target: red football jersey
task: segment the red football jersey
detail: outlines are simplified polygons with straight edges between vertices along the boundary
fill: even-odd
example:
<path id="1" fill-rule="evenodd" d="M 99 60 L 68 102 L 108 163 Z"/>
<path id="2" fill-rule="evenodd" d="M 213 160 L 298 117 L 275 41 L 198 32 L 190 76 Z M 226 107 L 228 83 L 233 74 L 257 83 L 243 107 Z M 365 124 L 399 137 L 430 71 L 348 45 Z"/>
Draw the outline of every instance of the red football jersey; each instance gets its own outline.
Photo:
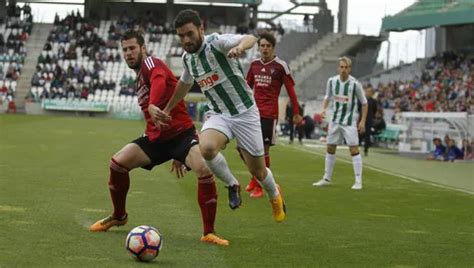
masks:
<path id="1" fill-rule="evenodd" d="M 138 102 L 144 114 L 147 125 L 145 133 L 148 137 L 150 141 L 162 141 L 167 140 L 188 129 L 193 127 L 192 119 L 187 112 L 184 101 L 180 101 L 170 112 L 172 119 L 167 126 L 160 129 L 155 126 L 148 111 L 148 107 L 150 103 L 155 105 L 163 110 L 174 93 L 177 80 L 167 65 L 160 60 L 149 56 L 143 60 L 137 77 L 136 86 L 137 84 L 136 93 L 138 97 Z"/>
<path id="2" fill-rule="evenodd" d="M 283 83 L 287 90 L 293 109 L 293 114 L 299 114 L 299 107 L 294 88 L 295 84 L 288 66 L 286 62 L 277 57 L 265 64 L 261 59 L 257 59 L 252 62 L 247 75 L 247 82 L 254 91 L 254 95 L 258 109 L 262 118 L 278 119 L 278 100 Z"/>

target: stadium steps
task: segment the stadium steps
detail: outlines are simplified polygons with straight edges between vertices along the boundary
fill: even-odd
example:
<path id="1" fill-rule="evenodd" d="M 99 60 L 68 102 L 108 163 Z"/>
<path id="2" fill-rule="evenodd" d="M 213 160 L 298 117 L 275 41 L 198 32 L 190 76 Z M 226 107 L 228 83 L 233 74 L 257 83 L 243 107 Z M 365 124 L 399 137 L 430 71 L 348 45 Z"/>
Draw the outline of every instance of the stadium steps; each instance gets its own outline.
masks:
<path id="1" fill-rule="evenodd" d="M 27 54 L 25 60 L 23 64 L 22 72 L 18 82 L 17 90 L 15 96 L 15 102 L 17 106 L 17 109 L 21 111 L 24 110 L 25 104 L 25 98 L 28 93 L 31 89 L 31 80 L 36 70 L 37 60 L 42 50 L 53 27 L 53 24 L 42 24 L 34 24 L 31 34 L 26 44 Z"/>
<path id="2" fill-rule="evenodd" d="M 321 35 L 315 33 L 293 32 L 293 31 L 289 33 L 282 36 L 280 41 L 276 47 L 276 55 L 277 55 L 288 63 L 292 62 L 299 54 L 307 48 L 308 44 L 314 44 L 320 42 Z"/>
<path id="3" fill-rule="evenodd" d="M 320 41 L 314 44 L 305 50 L 293 60 L 290 63 L 290 67 L 294 72 L 302 75 L 300 78 L 304 79 L 305 78 L 303 73 L 308 69 L 313 69 L 319 64 L 318 59 L 321 59 L 321 54 L 342 37 L 342 35 L 336 33 L 334 34 L 328 34 L 323 37 Z"/>
<path id="4" fill-rule="evenodd" d="M 326 82 L 328 78 L 336 74 L 337 70 L 337 61 L 339 57 L 345 54 L 363 40 L 364 37 L 360 35 L 327 34 L 317 45 L 311 47 L 306 51 L 302 53 L 302 57 L 311 58 L 303 60 L 296 66 L 298 71 L 295 73 L 296 87 L 300 95 L 305 99 L 316 99 L 318 95 L 324 94 Z"/>

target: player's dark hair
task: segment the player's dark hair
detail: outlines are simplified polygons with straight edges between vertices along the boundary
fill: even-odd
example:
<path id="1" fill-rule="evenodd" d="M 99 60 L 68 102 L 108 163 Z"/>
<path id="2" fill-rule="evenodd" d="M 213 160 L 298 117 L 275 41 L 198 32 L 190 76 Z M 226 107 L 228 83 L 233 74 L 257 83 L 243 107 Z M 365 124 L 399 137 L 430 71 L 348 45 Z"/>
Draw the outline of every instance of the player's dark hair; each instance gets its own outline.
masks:
<path id="1" fill-rule="evenodd" d="M 257 43 L 258 41 L 258 45 L 260 45 L 260 41 L 263 39 L 264 39 L 269 42 L 272 46 L 273 47 L 275 47 L 276 43 L 276 40 L 273 34 L 266 32 L 260 34 Z"/>
<path id="2" fill-rule="evenodd" d="M 175 30 L 176 29 L 186 24 L 191 23 L 197 27 L 200 27 L 202 24 L 199 13 L 197 11 L 190 9 L 187 9 L 180 11 L 175 18 L 174 23 Z"/>
<path id="3" fill-rule="evenodd" d="M 121 40 L 121 42 L 125 40 L 130 40 L 128 39 L 136 38 L 137 42 L 140 46 L 140 47 L 144 45 L 145 41 L 144 42 L 143 32 L 140 30 L 129 29 L 122 35 Z"/>

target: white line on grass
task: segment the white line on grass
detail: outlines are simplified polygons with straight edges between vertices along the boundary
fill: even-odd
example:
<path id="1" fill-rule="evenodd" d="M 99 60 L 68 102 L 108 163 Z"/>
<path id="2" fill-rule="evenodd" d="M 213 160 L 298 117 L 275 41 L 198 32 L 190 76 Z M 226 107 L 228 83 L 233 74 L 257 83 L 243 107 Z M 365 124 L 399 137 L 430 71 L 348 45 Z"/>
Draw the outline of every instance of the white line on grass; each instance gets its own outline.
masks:
<path id="1" fill-rule="evenodd" d="M 394 176 L 408 180 L 409 180 L 416 183 L 422 183 L 441 188 L 451 190 L 457 191 L 469 194 L 474 195 L 474 192 L 466 190 L 448 186 L 425 181 L 421 180 L 411 177 L 385 170 L 366 164 L 364 164 L 364 168 L 370 169 L 374 171 Z M 285 144 L 280 144 L 288 148 L 291 148 L 324 157 L 325 155 L 326 154 L 322 153 L 315 151 L 309 150 L 305 148 L 292 146 Z M 337 160 L 340 161 L 347 163 L 352 163 L 352 161 L 342 158 L 338 157 Z"/>

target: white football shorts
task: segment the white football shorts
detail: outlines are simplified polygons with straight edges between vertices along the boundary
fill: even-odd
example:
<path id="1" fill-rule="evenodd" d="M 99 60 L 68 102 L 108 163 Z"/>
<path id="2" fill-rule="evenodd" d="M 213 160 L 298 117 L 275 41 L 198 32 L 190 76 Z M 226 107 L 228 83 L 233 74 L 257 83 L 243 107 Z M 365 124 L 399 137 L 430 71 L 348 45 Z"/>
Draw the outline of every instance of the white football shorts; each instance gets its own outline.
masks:
<path id="1" fill-rule="evenodd" d="M 227 137 L 230 142 L 235 136 L 237 143 L 237 147 L 245 150 L 254 157 L 259 157 L 264 155 L 264 147 L 261 128 L 260 115 L 256 105 L 255 105 L 248 110 L 242 113 L 234 116 L 227 116 L 210 111 L 205 114 L 208 118 L 204 123 L 201 130 L 203 132 L 208 129 L 213 129 L 222 133 Z"/>
<path id="2" fill-rule="evenodd" d="M 330 121 L 328 129 L 327 144 L 332 145 L 342 145 L 343 143 L 343 139 L 345 139 L 348 146 L 358 146 L 359 144 L 359 140 L 357 128 L 356 126 L 352 125 L 346 126 L 348 125 L 343 125 Z"/>

